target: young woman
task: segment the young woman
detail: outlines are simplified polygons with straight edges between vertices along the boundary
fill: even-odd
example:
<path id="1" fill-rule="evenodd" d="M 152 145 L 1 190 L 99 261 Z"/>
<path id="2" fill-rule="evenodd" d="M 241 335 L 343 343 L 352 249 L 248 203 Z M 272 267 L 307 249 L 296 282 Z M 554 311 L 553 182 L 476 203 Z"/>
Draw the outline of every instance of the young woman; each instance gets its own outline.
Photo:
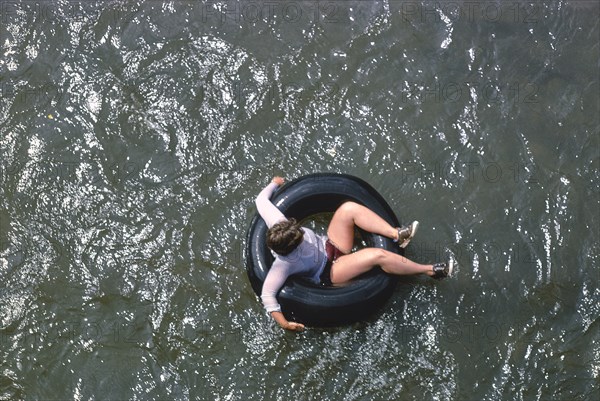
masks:
<path id="1" fill-rule="evenodd" d="M 409 226 L 398 228 L 390 225 L 374 212 L 362 205 L 348 200 L 337 208 L 328 227 L 326 236 L 316 235 L 312 230 L 300 226 L 294 218 L 287 219 L 270 200 L 272 194 L 285 180 L 281 177 L 274 177 L 271 183 L 262 190 L 256 199 L 256 205 L 259 213 L 266 223 L 269 229 L 267 233 L 267 246 L 276 253 L 276 257 L 263 284 L 261 298 L 266 309 L 281 327 L 289 330 L 300 331 L 304 329 L 304 325 L 286 320 L 276 299 L 276 295 L 288 277 L 292 275 L 303 275 L 315 282 L 333 285 L 346 282 L 378 265 L 387 273 L 401 275 L 425 274 L 434 278 L 443 278 L 452 275 L 453 262 L 425 265 L 416 263 L 398 254 L 379 248 L 365 248 L 352 253 L 355 225 L 364 230 L 391 238 L 402 248 L 406 247 L 415 234 L 418 226 L 416 221 Z"/>

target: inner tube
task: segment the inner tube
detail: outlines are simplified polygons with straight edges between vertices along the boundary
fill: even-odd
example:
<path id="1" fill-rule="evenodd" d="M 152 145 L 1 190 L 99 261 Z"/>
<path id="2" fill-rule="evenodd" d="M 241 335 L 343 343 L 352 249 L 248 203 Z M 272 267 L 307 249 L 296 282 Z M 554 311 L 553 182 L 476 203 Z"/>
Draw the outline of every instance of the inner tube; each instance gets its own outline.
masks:
<path id="1" fill-rule="evenodd" d="M 288 320 L 302 323 L 308 326 L 326 327 L 343 325 L 365 320 L 384 304 L 392 294 L 397 282 L 397 276 L 387 274 L 378 266 L 370 271 L 352 280 L 349 284 L 340 287 L 319 285 L 299 276 L 293 276 L 288 279 L 280 291 L 277 297 L 284 315 Z M 270 200 L 287 218 L 295 218 L 299 221 L 318 213 L 333 212 L 344 202 L 350 200 L 368 207 L 394 227 L 400 226 L 399 221 L 390 207 L 380 194 L 371 186 L 360 178 L 348 174 L 328 173 L 317 173 L 300 177 L 280 187 Z M 267 225 L 257 212 L 253 219 L 247 233 L 245 253 L 247 273 L 254 292 L 260 296 L 265 278 L 274 260 L 273 256 L 266 244 Z M 361 236 L 368 247 L 375 247 L 402 254 L 401 248 L 389 238 L 361 230 Z"/>

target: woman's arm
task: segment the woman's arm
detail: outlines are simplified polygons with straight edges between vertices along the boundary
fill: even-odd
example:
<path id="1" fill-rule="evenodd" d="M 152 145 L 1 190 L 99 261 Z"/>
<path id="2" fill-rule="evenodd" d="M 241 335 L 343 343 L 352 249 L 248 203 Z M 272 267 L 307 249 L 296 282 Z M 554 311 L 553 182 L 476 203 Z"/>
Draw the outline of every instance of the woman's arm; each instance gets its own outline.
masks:
<path id="1" fill-rule="evenodd" d="M 269 229 L 278 222 L 286 219 L 282 212 L 269 200 L 272 194 L 279 185 L 283 184 L 283 179 L 280 177 L 274 177 L 271 183 L 262 190 L 257 197 L 255 202 L 259 213 L 266 223 Z"/>
<path id="2" fill-rule="evenodd" d="M 263 284 L 261 296 L 265 308 L 280 326 L 285 329 L 299 331 L 305 329 L 303 324 L 287 321 L 281 311 L 280 306 L 276 298 L 276 295 L 285 282 L 289 274 L 284 262 L 276 259 L 269 271 Z"/>

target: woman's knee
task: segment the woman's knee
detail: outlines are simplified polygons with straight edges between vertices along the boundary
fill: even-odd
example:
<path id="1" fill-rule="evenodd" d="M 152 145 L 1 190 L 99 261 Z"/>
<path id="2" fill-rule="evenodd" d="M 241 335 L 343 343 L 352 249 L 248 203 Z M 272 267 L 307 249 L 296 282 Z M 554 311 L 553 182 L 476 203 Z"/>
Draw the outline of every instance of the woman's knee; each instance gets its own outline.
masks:
<path id="1" fill-rule="evenodd" d="M 370 256 L 372 260 L 372 264 L 375 265 L 381 265 L 385 263 L 389 258 L 389 251 L 379 248 L 370 248 Z"/>
<path id="2" fill-rule="evenodd" d="M 348 214 L 352 215 L 357 209 L 357 206 L 359 206 L 359 204 L 353 201 L 346 201 L 340 205 L 337 210 L 341 213 Z"/>

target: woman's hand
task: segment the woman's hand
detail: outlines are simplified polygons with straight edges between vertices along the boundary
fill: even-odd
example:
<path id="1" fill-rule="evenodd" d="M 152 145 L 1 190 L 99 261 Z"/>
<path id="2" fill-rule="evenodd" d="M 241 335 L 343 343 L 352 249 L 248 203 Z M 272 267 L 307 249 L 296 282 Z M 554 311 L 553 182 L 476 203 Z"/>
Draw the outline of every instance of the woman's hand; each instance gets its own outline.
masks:
<path id="1" fill-rule="evenodd" d="M 275 176 L 274 178 L 273 176 L 272 182 L 275 183 L 279 186 L 283 185 L 285 179 L 279 176 Z"/>
<path id="2" fill-rule="evenodd" d="M 279 325 L 281 327 L 287 330 L 294 331 L 303 331 L 305 327 L 303 324 L 294 322 L 287 321 L 281 311 L 272 311 L 271 315 Z"/>
<path id="3" fill-rule="evenodd" d="M 287 326 L 285 327 L 284 328 L 288 330 L 295 331 L 303 331 L 305 327 L 303 324 L 295 322 L 288 322 Z"/>

